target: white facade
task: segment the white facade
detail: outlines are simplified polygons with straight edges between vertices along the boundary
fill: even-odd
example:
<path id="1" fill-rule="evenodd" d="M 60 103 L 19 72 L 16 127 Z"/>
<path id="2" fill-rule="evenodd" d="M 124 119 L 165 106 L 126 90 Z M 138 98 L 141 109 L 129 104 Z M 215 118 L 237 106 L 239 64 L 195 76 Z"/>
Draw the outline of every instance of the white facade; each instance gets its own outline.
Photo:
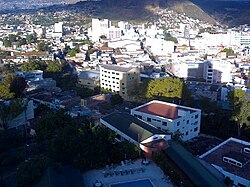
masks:
<path id="1" fill-rule="evenodd" d="M 146 40 L 146 46 L 149 46 L 150 47 L 150 51 L 155 55 L 166 55 L 170 53 L 173 53 L 174 51 L 174 42 L 170 41 L 165 41 L 164 39 L 160 39 L 147 37 Z"/>
<path id="2" fill-rule="evenodd" d="M 154 100 L 150 102 L 135 108 L 131 110 L 131 115 L 132 115 L 160 129 L 168 131 L 168 132 L 173 134 L 173 135 L 177 133 L 181 134 L 181 138 L 184 142 L 185 141 L 189 140 L 199 135 L 200 129 L 201 113 L 201 109 L 196 109 L 173 104 Z M 168 110 L 169 113 L 176 112 L 177 115 L 173 118 L 169 118 L 169 116 L 162 116 L 158 115 L 158 110 Z M 150 105 L 156 105 L 149 109 L 145 109 L 149 111 L 151 112 L 145 112 L 144 108 L 150 107 Z"/>
<path id="3" fill-rule="evenodd" d="M 108 19 L 101 20 L 99 19 L 92 19 L 92 40 L 96 42 L 99 41 L 99 38 L 102 34 L 103 35 L 107 36 L 108 30 L 109 27 L 110 29 L 111 23 Z"/>
<path id="4" fill-rule="evenodd" d="M 208 61 L 206 67 L 205 65 L 205 69 L 204 78 L 205 78 L 207 83 L 226 83 L 231 82 L 232 78 L 231 74 L 232 68 L 232 66 L 230 62 L 222 60 L 210 60 L 212 61 Z"/>
<path id="5" fill-rule="evenodd" d="M 57 33 L 63 33 L 63 22 L 57 22 L 59 23 L 55 23 L 54 26 L 54 32 Z"/>
<path id="6" fill-rule="evenodd" d="M 185 62 L 173 63 L 173 65 L 172 70 L 174 74 L 178 77 L 186 79 L 189 78 L 193 78 L 200 79 L 204 77 L 204 70 L 205 62 L 199 61 L 195 62 Z"/>

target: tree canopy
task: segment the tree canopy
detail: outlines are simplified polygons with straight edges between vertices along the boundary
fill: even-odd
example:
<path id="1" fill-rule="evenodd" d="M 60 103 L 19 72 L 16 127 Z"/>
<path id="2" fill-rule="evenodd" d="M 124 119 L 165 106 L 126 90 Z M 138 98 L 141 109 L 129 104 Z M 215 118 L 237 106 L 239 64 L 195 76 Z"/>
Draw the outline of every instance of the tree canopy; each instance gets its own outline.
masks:
<path id="1" fill-rule="evenodd" d="M 50 50 L 49 45 L 50 44 L 43 42 L 45 41 L 39 41 L 37 47 L 38 50 L 41 51 L 49 51 Z"/>
<path id="2" fill-rule="evenodd" d="M 170 33 L 165 32 L 164 35 L 164 40 L 169 41 L 173 41 L 174 43 L 178 43 L 178 42 L 177 38 L 173 37 Z"/>
<path id="3" fill-rule="evenodd" d="M 222 50 L 222 52 L 226 52 L 227 56 L 229 54 L 234 54 L 235 53 L 233 49 L 229 48 L 226 48 Z"/>
<path id="4" fill-rule="evenodd" d="M 17 98 L 21 97 L 22 94 L 27 85 L 25 79 L 14 74 L 9 74 L 4 78 L 2 83 L 0 83 L 0 99 L 6 100 L 8 99 Z"/>
<path id="5" fill-rule="evenodd" d="M 244 124 L 247 126 L 249 126 L 250 108 L 250 95 L 245 93 L 245 91 L 237 89 L 229 93 L 228 99 L 233 109 L 232 114 L 232 119 L 238 124 L 239 130 L 238 134 L 240 137 L 240 129 L 243 125 Z"/>
<path id="6" fill-rule="evenodd" d="M 62 65 L 57 61 L 52 62 L 48 63 L 46 70 L 48 72 L 61 72 L 62 70 Z"/>
<path id="7" fill-rule="evenodd" d="M 145 81 L 138 86 L 135 90 L 133 94 L 135 94 L 140 98 L 148 100 L 151 99 L 158 99 L 168 101 L 172 101 L 175 99 L 185 100 L 189 100 L 191 97 L 190 91 L 187 87 L 183 81 L 178 78 L 171 78 L 167 77 L 169 78 L 158 79 L 147 81 Z"/>

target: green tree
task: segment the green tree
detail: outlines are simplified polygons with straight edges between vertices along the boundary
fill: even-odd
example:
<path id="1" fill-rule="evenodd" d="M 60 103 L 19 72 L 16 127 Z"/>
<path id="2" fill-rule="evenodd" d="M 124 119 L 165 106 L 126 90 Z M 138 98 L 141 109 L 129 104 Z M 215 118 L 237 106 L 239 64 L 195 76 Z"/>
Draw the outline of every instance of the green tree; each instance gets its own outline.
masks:
<path id="1" fill-rule="evenodd" d="M 39 41 L 37 47 L 38 50 L 41 51 L 49 51 L 50 50 L 49 45 L 50 44 L 43 42 L 45 41 Z"/>
<path id="2" fill-rule="evenodd" d="M 17 41 L 17 38 L 18 36 L 14 34 L 11 34 L 8 36 L 11 43 L 12 43 Z"/>
<path id="3" fill-rule="evenodd" d="M 148 81 L 146 81 L 139 85 L 139 88 L 136 88 L 136 92 L 138 96 L 143 98 L 146 99 L 161 99 L 163 100 L 170 101 L 174 99 L 182 99 L 184 100 L 189 98 L 190 96 L 190 92 L 183 81 L 177 78 L 162 78 L 164 79 L 159 79 Z"/>
<path id="4" fill-rule="evenodd" d="M 10 92 L 10 85 L 0 84 L 0 100 L 5 100 L 14 98 L 14 96 L 15 94 Z"/>
<path id="5" fill-rule="evenodd" d="M 13 99 L 15 100 L 5 101 L 0 101 L 0 117 L 1 127 L 7 130 L 8 128 L 9 121 L 10 121 L 15 118 L 25 110 L 27 105 L 26 101 L 25 101 L 21 99 Z"/>
<path id="6" fill-rule="evenodd" d="M 17 98 L 21 97 L 21 96 L 27 85 L 27 84 L 24 77 L 21 77 L 14 74 L 8 74 L 4 79 L 2 83 L 4 85 L 6 85 L 6 87 L 9 87 L 9 91 L 10 93 L 14 93 L 14 97 Z"/>
<path id="7" fill-rule="evenodd" d="M 39 181 L 39 179 L 41 179 L 44 173 L 44 172 L 48 166 L 49 161 L 48 158 L 47 158 L 43 156 L 37 156 L 30 160 L 31 161 L 21 163 L 18 167 L 17 178 L 17 187 L 22 187 L 33 186 L 31 185 Z"/>
<path id="8" fill-rule="evenodd" d="M 222 50 L 222 52 L 226 52 L 227 55 L 232 54 L 234 54 L 235 53 L 233 49 L 229 48 L 226 48 Z"/>
<path id="9" fill-rule="evenodd" d="M 245 91 L 241 90 L 235 90 L 231 92 L 230 91 L 228 98 L 231 105 L 233 109 L 232 114 L 232 119 L 236 122 L 238 129 L 238 135 L 240 138 L 241 134 L 241 129 L 244 124 L 247 125 L 249 125 L 250 109 L 250 95 L 245 93 Z"/>
<path id="10" fill-rule="evenodd" d="M 48 65 L 46 69 L 47 72 L 61 72 L 62 71 L 62 67 L 60 63 L 56 61 L 57 62 L 52 62 L 48 63 Z"/>
<path id="11" fill-rule="evenodd" d="M 3 43 L 5 47 L 11 47 L 12 45 L 11 41 L 7 38 L 4 38 Z"/>
<path id="12" fill-rule="evenodd" d="M 112 105 L 122 104 L 121 103 L 123 102 L 123 98 L 118 94 L 114 94 L 116 95 L 112 95 L 110 99 Z"/>
<path id="13" fill-rule="evenodd" d="M 20 46 L 27 44 L 27 42 L 25 38 L 19 38 L 17 42 L 17 45 Z"/>
<path id="14" fill-rule="evenodd" d="M 80 52 L 80 49 L 78 44 L 74 49 L 71 50 L 67 53 L 72 57 L 76 55 L 76 54 Z"/>
<path id="15" fill-rule="evenodd" d="M 44 71 L 45 70 L 47 66 L 46 63 L 43 62 L 39 60 L 31 60 L 30 58 L 29 62 L 27 62 L 23 64 L 22 63 L 21 70 L 25 72 L 36 70 L 40 70 Z"/>
<path id="16" fill-rule="evenodd" d="M 37 42 L 37 37 L 36 33 L 28 35 L 26 37 L 28 44 L 35 43 Z"/>
<path id="17" fill-rule="evenodd" d="M 169 41 L 173 41 L 174 43 L 178 43 L 178 42 L 177 38 L 173 37 L 170 33 L 164 32 L 164 40 Z"/>
<path id="18" fill-rule="evenodd" d="M 13 74 L 8 74 L 4 79 L 2 83 L 0 83 L 0 99 L 4 100 L 11 99 L 15 97 L 17 98 L 21 96 L 23 92 L 26 87 L 26 82 L 24 78 Z"/>

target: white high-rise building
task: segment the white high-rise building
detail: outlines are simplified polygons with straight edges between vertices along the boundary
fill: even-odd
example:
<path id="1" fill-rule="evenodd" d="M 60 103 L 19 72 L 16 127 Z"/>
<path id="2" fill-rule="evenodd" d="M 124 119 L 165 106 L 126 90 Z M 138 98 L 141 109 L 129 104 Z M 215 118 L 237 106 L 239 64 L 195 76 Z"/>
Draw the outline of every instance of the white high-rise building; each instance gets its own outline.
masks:
<path id="1" fill-rule="evenodd" d="M 63 33 L 63 22 L 57 22 L 59 23 L 55 23 L 54 26 L 54 32 L 57 33 Z"/>
<path id="2" fill-rule="evenodd" d="M 57 22 L 59 23 L 55 23 L 54 26 L 54 32 L 52 34 L 53 37 L 58 38 L 62 37 L 63 33 L 63 22 Z"/>
<path id="3" fill-rule="evenodd" d="M 101 20 L 99 19 L 92 19 L 92 40 L 97 42 L 98 41 L 99 41 L 100 36 L 104 35 L 107 36 L 108 32 L 109 27 L 110 29 L 111 23 L 108 19 Z"/>

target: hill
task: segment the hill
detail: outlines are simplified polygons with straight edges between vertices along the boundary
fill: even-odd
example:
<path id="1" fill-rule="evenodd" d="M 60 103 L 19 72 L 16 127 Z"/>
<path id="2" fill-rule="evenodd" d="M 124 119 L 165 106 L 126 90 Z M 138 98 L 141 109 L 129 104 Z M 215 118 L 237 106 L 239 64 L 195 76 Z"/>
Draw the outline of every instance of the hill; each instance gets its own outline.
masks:
<path id="1" fill-rule="evenodd" d="M 238 0 L 192 0 L 192 2 L 198 6 L 208 14 L 212 16 L 217 20 L 220 22 L 230 26 L 236 26 L 244 24 L 249 24 L 250 26 L 250 1 Z"/>
<path id="2" fill-rule="evenodd" d="M 173 10 L 180 13 L 185 13 L 187 16 L 214 24 L 216 21 L 195 4 L 188 0 L 103 0 L 99 2 L 102 8 L 99 12 L 98 10 L 99 16 L 103 16 L 112 19 L 110 18 L 115 18 L 139 21 L 148 20 L 148 18 L 154 15 L 153 8 L 157 7 L 161 9 L 168 9 Z M 78 4 L 85 3 L 83 2 L 79 2 Z"/>

